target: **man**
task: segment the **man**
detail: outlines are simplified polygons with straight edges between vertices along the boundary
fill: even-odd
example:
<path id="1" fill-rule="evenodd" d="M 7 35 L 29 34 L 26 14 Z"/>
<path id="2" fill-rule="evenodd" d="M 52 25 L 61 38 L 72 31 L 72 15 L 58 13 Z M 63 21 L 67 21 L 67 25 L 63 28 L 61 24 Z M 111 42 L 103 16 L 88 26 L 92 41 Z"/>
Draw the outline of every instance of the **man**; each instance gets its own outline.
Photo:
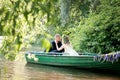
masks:
<path id="1" fill-rule="evenodd" d="M 61 41 L 61 37 L 60 34 L 56 34 L 55 36 L 55 40 L 54 41 L 51 42 L 51 47 L 49 51 L 50 52 L 64 52 L 64 49 L 63 49 L 59 51 L 57 50 L 55 41 L 57 42 L 58 47 L 61 47 L 62 45 Z"/>

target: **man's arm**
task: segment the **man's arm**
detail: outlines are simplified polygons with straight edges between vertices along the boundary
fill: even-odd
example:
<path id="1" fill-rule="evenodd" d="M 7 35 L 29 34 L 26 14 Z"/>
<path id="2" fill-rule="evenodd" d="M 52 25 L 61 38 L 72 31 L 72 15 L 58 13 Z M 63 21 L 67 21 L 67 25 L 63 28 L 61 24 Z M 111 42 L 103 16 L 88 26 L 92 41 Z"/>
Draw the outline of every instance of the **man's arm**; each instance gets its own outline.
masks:
<path id="1" fill-rule="evenodd" d="M 60 47 L 59 48 L 57 42 L 55 42 L 56 47 L 58 51 L 60 51 L 64 49 L 64 45 L 63 45 Z"/>

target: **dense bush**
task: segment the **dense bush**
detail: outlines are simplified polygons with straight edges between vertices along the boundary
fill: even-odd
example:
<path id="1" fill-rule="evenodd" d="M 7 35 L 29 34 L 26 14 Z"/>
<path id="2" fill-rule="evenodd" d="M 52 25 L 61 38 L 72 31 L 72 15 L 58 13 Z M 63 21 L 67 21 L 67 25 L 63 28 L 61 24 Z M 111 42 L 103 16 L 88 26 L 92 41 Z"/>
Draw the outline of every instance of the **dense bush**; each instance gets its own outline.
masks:
<path id="1" fill-rule="evenodd" d="M 119 2 L 116 0 L 116 2 L 113 0 L 111 2 L 111 4 L 109 3 L 110 1 L 107 0 L 105 3 L 105 1 L 101 1 L 101 5 L 98 7 L 98 11 L 95 13 L 96 12 L 91 12 L 88 16 L 88 18 L 84 18 L 84 20 L 83 20 L 79 23 L 79 27 L 77 28 L 75 32 L 77 32 L 72 36 L 74 36 L 74 40 L 71 41 L 75 43 L 74 45 L 76 50 L 83 52 L 85 51 L 89 52 L 102 53 L 106 53 L 114 51 L 116 51 L 120 50 L 120 8 L 118 4 Z"/>

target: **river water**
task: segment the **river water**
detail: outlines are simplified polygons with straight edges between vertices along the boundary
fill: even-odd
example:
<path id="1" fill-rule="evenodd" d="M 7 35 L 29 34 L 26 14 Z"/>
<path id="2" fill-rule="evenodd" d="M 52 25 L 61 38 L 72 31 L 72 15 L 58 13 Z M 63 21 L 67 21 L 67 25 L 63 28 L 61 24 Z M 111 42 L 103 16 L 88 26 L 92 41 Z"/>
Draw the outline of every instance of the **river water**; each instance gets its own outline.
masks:
<path id="1" fill-rule="evenodd" d="M 33 64 L 27 64 L 24 57 L 24 54 L 19 55 L 15 61 L 10 61 L 3 59 L 0 58 L 0 80 L 120 80 L 120 78 L 119 73 L 107 71 L 97 70 L 92 70 L 75 69 L 67 67 L 63 68 L 65 67 L 57 67 L 41 65 Z"/>

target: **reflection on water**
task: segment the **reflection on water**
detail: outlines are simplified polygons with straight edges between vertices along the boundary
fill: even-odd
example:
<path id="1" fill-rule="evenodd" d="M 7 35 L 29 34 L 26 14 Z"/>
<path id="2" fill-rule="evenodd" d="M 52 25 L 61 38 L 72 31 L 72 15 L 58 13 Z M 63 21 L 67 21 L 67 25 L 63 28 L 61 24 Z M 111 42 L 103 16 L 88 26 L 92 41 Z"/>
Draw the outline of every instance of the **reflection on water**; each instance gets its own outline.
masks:
<path id="1" fill-rule="evenodd" d="M 120 80 L 119 74 L 109 73 L 108 71 L 108 73 L 96 71 L 88 70 L 73 69 L 68 67 L 69 68 L 58 67 L 46 66 L 42 65 L 30 64 L 26 64 L 24 57 L 22 56 L 20 60 L 18 59 L 15 61 L 14 62 L 5 60 L 4 59 L 0 60 L 0 80 Z"/>

